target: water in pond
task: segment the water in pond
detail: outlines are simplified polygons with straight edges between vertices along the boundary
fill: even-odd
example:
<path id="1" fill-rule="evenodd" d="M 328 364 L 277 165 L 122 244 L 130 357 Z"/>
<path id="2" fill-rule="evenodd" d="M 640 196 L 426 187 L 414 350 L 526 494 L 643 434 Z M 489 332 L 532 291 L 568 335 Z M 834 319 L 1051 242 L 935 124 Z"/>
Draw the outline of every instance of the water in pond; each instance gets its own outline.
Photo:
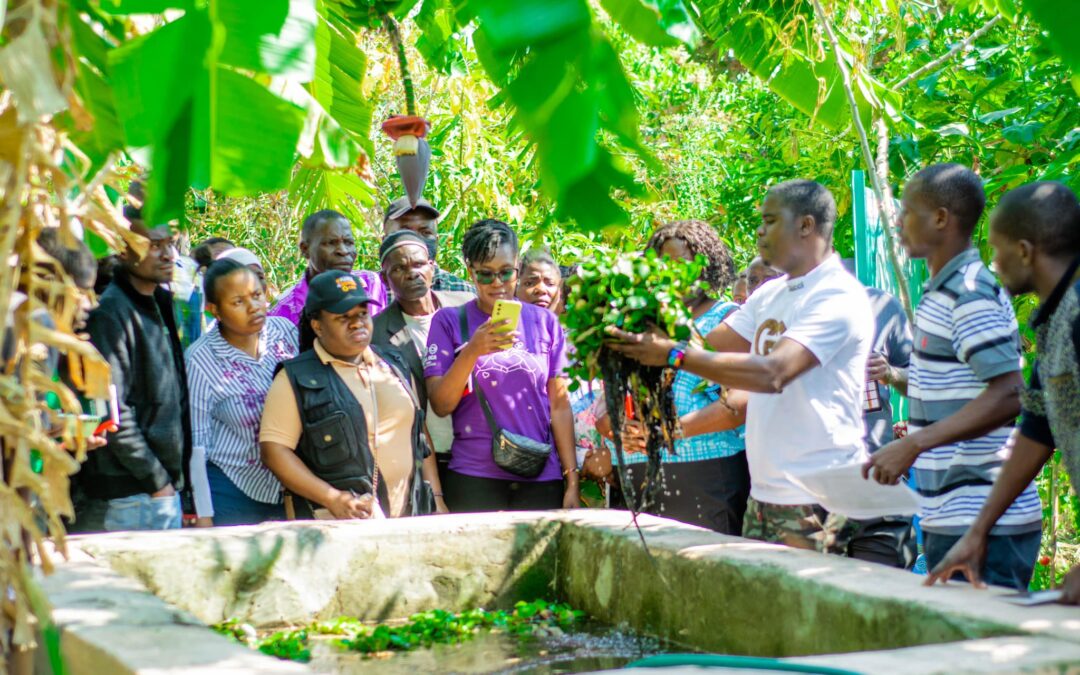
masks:
<path id="1" fill-rule="evenodd" d="M 317 672 L 345 674 L 360 673 L 367 675 L 428 673 L 529 673 L 541 675 L 586 672 L 618 668 L 645 656 L 673 651 L 682 651 L 655 639 L 586 620 L 564 632 L 556 628 L 540 636 L 519 637 L 505 633 L 481 631 L 474 638 L 458 644 L 442 644 L 406 652 L 388 652 L 373 656 L 364 656 L 358 653 L 342 651 L 323 639 L 313 637 L 311 669 Z"/>

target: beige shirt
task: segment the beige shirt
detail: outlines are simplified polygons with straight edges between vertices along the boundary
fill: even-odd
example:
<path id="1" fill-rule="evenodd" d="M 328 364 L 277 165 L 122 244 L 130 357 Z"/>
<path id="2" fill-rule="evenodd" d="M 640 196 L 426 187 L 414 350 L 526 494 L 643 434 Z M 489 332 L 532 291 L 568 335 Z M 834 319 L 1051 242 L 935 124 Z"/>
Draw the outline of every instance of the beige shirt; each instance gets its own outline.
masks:
<path id="1" fill-rule="evenodd" d="M 315 348 L 318 358 L 325 364 L 330 364 L 355 397 L 365 416 L 369 443 L 390 500 L 390 517 L 400 517 L 408 506 L 410 482 L 414 469 L 412 431 L 416 410 L 415 402 L 388 364 L 369 348 L 363 353 L 360 365 L 333 358 L 316 339 Z M 296 450 L 302 431 L 302 423 L 293 389 L 283 369 L 276 376 L 267 395 L 259 435 L 260 442 L 274 442 Z"/>

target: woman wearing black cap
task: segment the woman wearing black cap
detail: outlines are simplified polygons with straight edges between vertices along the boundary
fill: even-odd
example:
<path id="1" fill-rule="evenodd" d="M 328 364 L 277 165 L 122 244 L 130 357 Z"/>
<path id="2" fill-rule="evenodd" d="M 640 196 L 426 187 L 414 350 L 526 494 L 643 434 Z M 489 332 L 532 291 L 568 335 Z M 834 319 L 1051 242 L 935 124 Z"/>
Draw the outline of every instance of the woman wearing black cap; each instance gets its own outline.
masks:
<path id="1" fill-rule="evenodd" d="M 296 499 L 291 499 L 297 517 L 368 518 L 422 515 L 434 511 L 433 492 L 441 492 L 434 459 L 425 441 L 424 418 L 409 370 L 401 354 L 393 348 L 371 345 L 372 320 L 367 309 L 371 300 L 350 274 L 329 270 L 312 279 L 304 310 L 304 321 L 315 335 L 311 349 L 285 364 L 276 377 L 267 396 L 259 437 L 263 460 Z"/>

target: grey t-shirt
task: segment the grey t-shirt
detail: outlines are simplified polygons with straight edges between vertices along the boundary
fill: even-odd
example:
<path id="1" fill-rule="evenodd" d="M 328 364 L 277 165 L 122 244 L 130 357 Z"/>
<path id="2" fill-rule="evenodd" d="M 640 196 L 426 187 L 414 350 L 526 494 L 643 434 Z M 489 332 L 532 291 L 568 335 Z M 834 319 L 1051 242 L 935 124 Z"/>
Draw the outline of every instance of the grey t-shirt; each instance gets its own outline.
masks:
<path id="1" fill-rule="evenodd" d="M 892 367 L 907 369 L 910 363 L 913 340 L 911 326 L 900 302 L 892 296 L 878 289 L 867 287 L 867 291 L 875 317 L 875 331 L 871 352 L 883 354 Z M 880 383 L 876 383 L 881 406 L 880 411 L 864 413 L 866 432 L 865 440 L 868 452 L 872 453 L 893 439 L 892 428 L 893 424 L 890 398 L 890 388 Z"/>

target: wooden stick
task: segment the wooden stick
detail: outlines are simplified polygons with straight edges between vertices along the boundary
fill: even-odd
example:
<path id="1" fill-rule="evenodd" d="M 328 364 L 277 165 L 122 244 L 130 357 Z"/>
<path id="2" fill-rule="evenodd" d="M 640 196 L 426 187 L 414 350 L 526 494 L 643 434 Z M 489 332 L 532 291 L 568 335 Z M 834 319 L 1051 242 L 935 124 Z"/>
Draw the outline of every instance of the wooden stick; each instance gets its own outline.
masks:
<path id="1" fill-rule="evenodd" d="M 930 62 L 892 84 L 890 88 L 900 89 L 925 74 L 937 68 L 957 55 L 976 40 L 987 32 L 1002 19 L 1002 15 L 997 15 L 991 19 L 944 55 Z"/>
<path id="2" fill-rule="evenodd" d="M 914 322 L 913 309 L 908 291 L 907 279 L 901 262 L 897 240 L 893 233 L 893 228 L 896 222 L 894 213 L 892 213 L 893 197 L 888 180 L 889 171 L 888 158 L 889 136 L 884 117 L 878 117 L 874 123 L 875 130 L 878 136 L 877 161 L 874 171 L 878 177 L 882 191 L 881 197 L 886 201 L 889 207 L 890 219 L 881 223 L 881 229 L 885 239 L 887 257 L 897 279 L 898 285 L 903 287 L 904 291 L 901 296 L 907 295 L 906 299 L 901 300 L 909 320 Z"/>
<path id="3" fill-rule="evenodd" d="M 816 13 L 831 44 L 837 65 L 842 75 L 842 84 L 851 109 L 852 119 L 859 138 L 864 160 L 868 170 L 883 226 L 886 230 L 895 219 L 892 202 L 882 186 L 883 180 L 878 174 L 874 157 L 871 152 L 868 137 L 854 95 L 851 82 L 851 74 L 842 57 L 838 41 L 830 23 L 827 18 L 819 0 L 812 0 Z M 897 257 L 890 247 L 890 262 L 897 277 L 900 300 L 910 320 L 913 316 L 912 303 L 906 279 Z"/>

